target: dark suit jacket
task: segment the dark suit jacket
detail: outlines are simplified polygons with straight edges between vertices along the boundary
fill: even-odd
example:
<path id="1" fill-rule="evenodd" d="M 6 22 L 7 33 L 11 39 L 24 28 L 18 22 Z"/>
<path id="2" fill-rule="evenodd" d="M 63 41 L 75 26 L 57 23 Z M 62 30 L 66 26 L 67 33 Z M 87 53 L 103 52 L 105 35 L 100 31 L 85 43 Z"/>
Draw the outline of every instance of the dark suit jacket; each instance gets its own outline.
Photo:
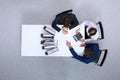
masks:
<path id="1" fill-rule="evenodd" d="M 86 47 L 94 49 L 93 50 L 94 54 L 91 58 L 87 58 L 85 55 L 83 56 L 82 57 L 77 54 L 71 46 L 70 51 L 71 52 L 74 58 L 76 58 L 76 59 L 81 61 L 87 64 L 91 62 L 97 61 L 96 60 L 99 54 L 99 46 L 96 42 L 96 44 L 88 43 L 87 42 Z"/>
<path id="2" fill-rule="evenodd" d="M 59 25 L 63 25 L 62 20 L 65 15 L 68 15 L 70 17 L 71 21 L 69 28 L 70 29 L 71 29 L 77 26 L 78 24 L 79 26 L 79 23 L 75 15 L 71 13 L 67 13 L 63 14 L 57 15 L 55 19 L 52 23 L 52 27 L 59 32 L 61 29 L 56 25 L 58 24 Z"/>

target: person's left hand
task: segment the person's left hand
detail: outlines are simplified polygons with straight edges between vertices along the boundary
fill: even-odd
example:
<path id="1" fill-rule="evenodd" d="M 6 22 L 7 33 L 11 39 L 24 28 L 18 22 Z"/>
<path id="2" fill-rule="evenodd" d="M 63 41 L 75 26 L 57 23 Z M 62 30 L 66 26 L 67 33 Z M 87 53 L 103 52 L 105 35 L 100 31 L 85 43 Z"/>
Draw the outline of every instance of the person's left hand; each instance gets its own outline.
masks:
<path id="1" fill-rule="evenodd" d="M 71 42 L 67 41 L 66 40 L 66 44 L 70 49 L 71 45 Z"/>
<path id="2" fill-rule="evenodd" d="M 85 39 L 80 39 L 80 42 L 85 42 Z"/>
<path id="3" fill-rule="evenodd" d="M 85 47 L 86 45 L 87 44 L 83 43 L 79 45 L 82 47 Z"/>

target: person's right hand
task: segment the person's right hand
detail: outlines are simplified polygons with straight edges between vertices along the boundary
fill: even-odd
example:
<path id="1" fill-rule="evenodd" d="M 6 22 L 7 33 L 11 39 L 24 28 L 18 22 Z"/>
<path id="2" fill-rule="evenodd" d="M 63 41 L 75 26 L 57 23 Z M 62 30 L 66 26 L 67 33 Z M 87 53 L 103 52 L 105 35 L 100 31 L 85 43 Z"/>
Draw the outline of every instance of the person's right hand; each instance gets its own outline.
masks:
<path id="1" fill-rule="evenodd" d="M 79 45 L 82 47 L 85 47 L 86 45 L 87 44 L 83 43 Z"/>
<path id="2" fill-rule="evenodd" d="M 70 49 L 71 45 L 71 42 L 67 41 L 66 40 L 66 44 Z"/>
<path id="3" fill-rule="evenodd" d="M 63 34 L 67 34 L 68 32 L 66 28 L 62 27 L 62 32 Z"/>

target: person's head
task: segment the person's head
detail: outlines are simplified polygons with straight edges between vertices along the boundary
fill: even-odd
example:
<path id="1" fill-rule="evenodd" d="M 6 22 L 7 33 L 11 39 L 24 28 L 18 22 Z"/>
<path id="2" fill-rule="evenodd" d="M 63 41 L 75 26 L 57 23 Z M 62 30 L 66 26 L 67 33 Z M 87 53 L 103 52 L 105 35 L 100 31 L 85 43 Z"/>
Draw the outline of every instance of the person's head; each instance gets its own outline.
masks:
<path id="1" fill-rule="evenodd" d="M 88 58 L 91 58 L 94 54 L 93 50 L 91 49 L 93 48 L 85 48 L 84 54 L 85 53 L 84 55 Z"/>
<path id="2" fill-rule="evenodd" d="M 97 31 L 96 28 L 92 27 L 88 30 L 89 36 L 91 36 L 95 35 Z"/>
<path id="3" fill-rule="evenodd" d="M 71 20 L 69 16 L 67 15 L 66 14 L 63 18 L 63 26 L 67 28 L 69 27 Z"/>

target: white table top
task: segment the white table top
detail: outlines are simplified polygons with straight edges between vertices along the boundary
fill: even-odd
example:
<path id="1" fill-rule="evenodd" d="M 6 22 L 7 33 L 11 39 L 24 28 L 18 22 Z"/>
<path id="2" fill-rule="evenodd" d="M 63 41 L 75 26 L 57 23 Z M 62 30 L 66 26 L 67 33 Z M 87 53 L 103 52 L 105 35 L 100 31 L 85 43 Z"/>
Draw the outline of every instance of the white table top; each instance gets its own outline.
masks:
<path id="1" fill-rule="evenodd" d="M 81 42 L 79 41 L 76 42 L 73 37 L 74 34 L 75 36 L 76 32 L 75 31 L 79 28 L 80 28 L 80 32 L 82 35 L 84 40 L 85 33 L 84 35 L 85 30 L 83 29 L 85 29 L 83 24 L 82 24 L 80 25 L 79 25 L 74 28 L 70 30 L 68 30 L 68 34 L 64 35 L 61 31 L 55 34 L 55 38 L 57 45 L 57 46 L 59 50 L 60 54 L 54 53 L 58 56 L 72 56 L 72 55 L 69 50 L 69 49 L 66 45 L 66 41 L 72 42 L 71 43 L 71 44 L 74 49 L 78 55 L 83 56 L 84 52 L 83 54 L 84 48 L 85 47 L 80 47 Z"/>
<path id="2" fill-rule="evenodd" d="M 45 33 L 45 31 L 43 29 L 44 26 L 51 27 L 51 25 L 22 25 L 22 29 L 21 40 L 21 56 L 46 56 L 46 55 L 45 54 L 45 49 L 44 51 L 41 47 L 42 45 L 40 43 L 41 40 L 43 40 L 40 36 L 41 33 Z M 75 45 L 80 43 L 77 42 L 76 44 L 72 39 L 72 38 L 69 37 L 69 35 L 73 35 L 74 33 L 72 32 L 76 32 L 73 30 L 75 30 L 79 27 L 75 27 L 75 28 L 71 30 L 67 36 L 65 36 L 64 35 L 61 37 L 58 39 L 60 40 L 62 44 L 60 45 L 58 45 L 59 51 L 56 52 L 52 54 L 48 55 L 47 56 L 63 56 L 67 57 L 72 56 L 67 46 L 66 45 L 66 40 L 70 41 L 76 52 L 80 53 L 80 55 L 82 51 L 83 53 L 84 48 L 79 47 L 79 49 L 77 48 L 75 48 Z M 80 25 L 79 26 L 81 30 L 80 30 L 83 36 L 84 39 L 84 28 L 81 27 L 83 27 L 82 24 Z M 61 45 L 64 45 L 64 48 L 63 46 Z M 57 32 L 56 35 L 58 34 Z M 60 39 L 62 38 L 63 40 Z M 64 39 L 63 37 L 64 36 Z M 62 46 L 62 49 L 61 47 Z"/>

